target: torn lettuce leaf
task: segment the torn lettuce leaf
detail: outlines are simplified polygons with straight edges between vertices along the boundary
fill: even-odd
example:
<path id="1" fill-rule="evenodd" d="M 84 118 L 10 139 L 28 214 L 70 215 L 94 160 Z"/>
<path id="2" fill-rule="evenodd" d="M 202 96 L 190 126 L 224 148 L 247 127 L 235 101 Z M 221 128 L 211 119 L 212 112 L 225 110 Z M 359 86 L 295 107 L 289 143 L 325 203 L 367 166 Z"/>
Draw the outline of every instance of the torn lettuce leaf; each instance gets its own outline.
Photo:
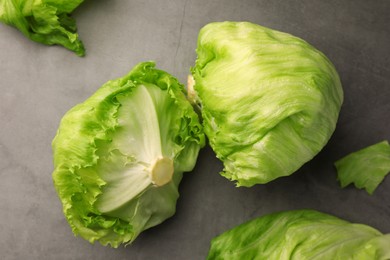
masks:
<path id="1" fill-rule="evenodd" d="M 15 27 L 19 30 L 27 37 L 34 41 L 48 45 L 52 45 L 56 44 L 61 45 L 74 52 L 79 56 L 85 56 L 85 50 L 83 44 L 80 40 L 78 35 L 75 21 L 70 15 L 84 0 L 0 0 L 0 21 L 11 26 Z"/>
<path id="2" fill-rule="evenodd" d="M 268 182 L 282 176 L 290 175 L 315 156 L 327 143 L 335 128 L 343 98 L 343 93 L 339 77 L 332 63 L 319 51 L 303 40 L 286 33 L 280 32 L 247 22 L 216 22 L 207 25 L 201 29 L 198 40 L 196 65 L 192 68 L 193 79 L 189 80 L 189 97 L 201 107 L 204 129 L 213 150 L 224 165 L 223 176 L 236 182 L 237 186 L 249 186 Z"/>
<path id="3" fill-rule="evenodd" d="M 63 206 L 63 211 L 74 233 L 81 236 L 92 243 L 97 240 L 102 244 L 117 247 L 121 244 L 133 241 L 142 231 L 159 224 L 174 214 L 177 200 L 179 196 L 178 188 L 183 172 L 193 170 L 200 148 L 204 146 L 205 138 L 197 115 L 185 97 L 184 88 L 175 78 L 163 71 L 156 69 L 153 62 L 145 62 L 139 64 L 126 76 L 106 83 L 84 102 L 74 107 L 64 116 L 52 145 L 54 153 L 54 168 L 53 176 L 54 184 Z"/>
<path id="4" fill-rule="evenodd" d="M 297 210 L 271 214 L 249 221 L 230 230 L 213 239 L 211 243 L 211 247 L 207 259 L 210 260 L 234 260 L 238 259 L 269 260 L 333 259 L 334 260 L 357 259 L 372 259 L 379 260 L 390 259 L 390 234 L 384 235 L 374 228 L 361 224 L 353 224 L 330 215 L 311 210 Z"/>
<path id="5" fill-rule="evenodd" d="M 335 166 L 337 170 L 338 178 L 342 188 L 343 188 L 353 183 L 357 188 L 362 189 L 364 188 L 369 194 L 372 194 L 385 177 L 390 171 L 390 144 L 385 140 L 350 154 L 335 162 Z"/>

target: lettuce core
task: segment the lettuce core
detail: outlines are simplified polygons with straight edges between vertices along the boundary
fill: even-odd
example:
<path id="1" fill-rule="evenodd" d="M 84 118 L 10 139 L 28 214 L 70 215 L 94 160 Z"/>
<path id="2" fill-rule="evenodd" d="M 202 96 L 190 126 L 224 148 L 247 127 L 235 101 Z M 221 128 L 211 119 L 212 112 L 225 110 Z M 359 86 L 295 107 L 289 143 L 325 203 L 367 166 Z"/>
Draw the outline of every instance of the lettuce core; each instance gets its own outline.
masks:
<path id="1" fill-rule="evenodd" d="M 173 162 L 171 159 L 167 158 L 158 158 L 153 165 L 151 171 L 152 181 L 155 185 L 160 186 L 162 186 L 166 184 L 171 181 L 173 175 L 174 169 Z"/>

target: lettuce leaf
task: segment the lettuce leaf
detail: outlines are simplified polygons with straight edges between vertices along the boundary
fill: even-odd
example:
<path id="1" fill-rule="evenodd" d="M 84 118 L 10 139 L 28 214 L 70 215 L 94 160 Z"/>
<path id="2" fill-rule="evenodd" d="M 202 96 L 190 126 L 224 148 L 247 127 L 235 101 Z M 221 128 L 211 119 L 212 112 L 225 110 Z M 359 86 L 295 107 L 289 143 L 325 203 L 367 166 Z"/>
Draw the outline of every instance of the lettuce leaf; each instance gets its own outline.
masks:
<path id="1" fill-rule="evenodd" d="M 313 157 L 324 147 L 335 128 L 343 98 L 343 93 L 339 77 L 332 63 L 320 52 L 303 40 L 291 35 L 246 22 L 218 22 L 206 25 L 199 32 L 196 63 L 192 70 L 195 86 L 189 85 L 190 98 L 195 100 L 202 110 L 204 130 L 215 153 L 224 164 L 223 176 L 236 182 L 238 186 L 250 186 L 261 183 L 265 183 L 282 176 L 290 175 Z"/>
<path id="2" fill-rule="evenodd" d="M 85 56 L 85 50 L 83 44 L 80 40 L 78 35 L 75 21 L 70 15 L 84 0 L 0 0 L 0 20 L 4 23 L 15 27 L 23 33 L 27 37 L 34 41 L 49 45 L 59 44 L 74 52 L 79 56 Z"/>
<path id="3" fill-rule="evenodd" d="M 178 187 L 184 171 L 191 171 L 195 164 L 200 148 L 204 146 L 205 140 L 197 115 L 185 97 L 184 88 L 175 78 L 164 72 L 155 68 L 152 62 L 139 63 L 127 76 L 106 83 L 84 102 L 74 107 L 63 117 L 56 136 L 53 141 L 54 161 L 55 169 L 53 175 L 54 184 L 63 205 L 63 211 L 74 233 L 78 234 L 92 243 L 97 240 L 104 245 L 110 244 L 114 248 L 123 243 L 131 242 L 144 230 L 159 224 L 174 214 L 177 200 L 179 196 Z"/>
<path id="4" fill-rule="evenodd" d="M 362 189 L 364 188 L 369 194 L 372 194 L 385 177 L 390 171 L 390 144 L 385 140 L 350 154 L 334 163 L 337 170 L 339 180 L 342 188 L 343 188 L 353 183 L 357 188 Z"/>
<path id="5" fill-rule="evenodd" d="M 211 260 L 248 259 L 264 260 L 317 259 L 331 259 L 335 260 L 354 259 L 375 259 L 377 260 L 390 258 L 390 234 L 384 235 L 374 228 L 361 224 L 353 224 L 330 215 L 311 210 L 297 210 L 271 214 L 250 221 L 232 229 L 213 239 L 211 243 L 211 247 L 207 259 Z"/>

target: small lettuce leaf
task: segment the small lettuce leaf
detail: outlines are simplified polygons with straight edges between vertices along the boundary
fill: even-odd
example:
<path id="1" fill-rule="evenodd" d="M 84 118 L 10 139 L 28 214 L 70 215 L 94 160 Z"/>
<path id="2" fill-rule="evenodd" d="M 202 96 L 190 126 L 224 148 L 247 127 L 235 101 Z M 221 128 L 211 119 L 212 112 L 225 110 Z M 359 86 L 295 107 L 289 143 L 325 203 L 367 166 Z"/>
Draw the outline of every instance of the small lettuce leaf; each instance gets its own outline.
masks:
<path id="1" fill-rule="evenodd" d="M 320 259 L 332 259 L 336 260 L 353 259 L 373 259 L 380 260 L 389 259 L 390 255 L 390 234 L 384 235 L 374 228 L 361 224 L 353 224 L 330 215 L 311 210 L 297 210 L 271 214 L 250 221 L 234 228 L 213 239 L 211 243 L 211 247 L 207 258 L 208 260 L 251 259 L 261 260 Z"/>
<path id="2" fill-rule="evenodd" d="M 0 0 L 0 20 L 6 24 L 16 27 L 19 30 L 27 37 L 34 41 L 49 45 L 59 44 L 74 52 L 79 56 L 85 56 L 85 50 L 83 44 L 80 40 L 77 31 L 75 20 L 70 15 L 84 0 Z"/>
<path id="3" fill-rule="evenodd" d="M 358 189 L 365 189 L 371 195 L 390 171 L 390 144 L 385 140 L 350 154 L 335 162 L 335 166 L 337 170 L 339 180 L 342 188 L 343 188 L 353 183 Z"/>
<path id="4" fill-rule="evenodd" d="M 200 148 L 204 146 L 205 138 L 197 115 L 185 97 L 183 85 L 167 73 L 155 68 L 152 62 L 139 63 L 127 76 L 106 83 L 84 102 L 71 109 L 63 118 L 53 143 L 55 169 L 53 175 L 54 185 L 63 204 L 63 211 L 74 233 L 78 234 L 92 243 L 97 240 L 104 245 L 110 244 L 114 248 L 123 243 L 131 242 L 144 230 L 159 224 L 174 214 L 177 200 L 179 196 L 178 188 L 183 172 L 193 170 Z"/>
<path id="5" fill-rule="evenodd" d="M 328 141 L 335 128 L 343 98 L 343 93 L 339 77 L 332 63 L 320 52 L 303 40 L 291 35 L 246 22 L 218 22 L 206 25 L 199 32 L 196 63 L 192 70 L 194 86 L 189 86 L 189 90 L 194 89 L 195 93 L 190 93 L 190 98 L 198 103 L 202 110 L 204 130 L 215 153 L 224 164 L 223 176 L 236 182 L 238 186 L 250 186 L 261 183 L 265 183 L 282 176 L 290 175 L 317 154 Z"/>

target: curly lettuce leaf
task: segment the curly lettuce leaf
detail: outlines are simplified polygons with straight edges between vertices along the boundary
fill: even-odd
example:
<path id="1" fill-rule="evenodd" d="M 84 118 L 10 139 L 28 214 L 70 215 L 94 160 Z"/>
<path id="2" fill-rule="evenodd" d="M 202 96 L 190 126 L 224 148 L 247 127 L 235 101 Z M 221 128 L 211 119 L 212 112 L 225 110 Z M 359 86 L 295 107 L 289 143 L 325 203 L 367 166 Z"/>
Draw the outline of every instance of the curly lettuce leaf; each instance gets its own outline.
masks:
<path id="1" fill-rule="evenodd" d="M 246 22 L 219 22 L 206 25 L 199 32 L 196 63 L 192 70 L 194 86 L 189 86 L 189 90 L 193 88 L 196 93 L 190 93 L 191 100 L 195 98 L 202 110 L 204 130 L 216 155 L 224 164 L 223 176 L 236 182 L 238 186 L 250 186 L 261 183 L 265 183 L 282 176 L 290 175 L 317 154 L 328 141 L 335 128 L 343 98 L 343 93 L 339 77 L 332 63 L 320 52 L 303 40 L 291 35 Z"/>
<path id="2" fill-rule="evenodd" d="M 49 45 L 59 44 L 74 52 L 79 56 L 85 56 L 85 50 L 83 44 L 80 40 L 78 35 L 75 21 L 70 15 L 84 0 L 0 0 L 0 21 L 17 28 L 19 30 L 27 37 L 34 41 Z"/>
<path id="3" fill-rule="evenodd" d="M 353 183 L 358 189 L 365 189 L 371 195 L 390 171 L 390 144 L 385 140 L 350 154 L 334 163 L 337 170 L 339 180 L 342 188 L 343 188 Z"/>
<path id="4" fill-rule="evenodd" d="M 63 118 L 53 143 L 55 169 L 53 173 L 54 185 L 63 204 L 63 211 L 74 233 L 78 234 L 92 243 L 97 240 L 104 245 L 110 244 L 114 248 L 123 243 L 131 242 L 144 230 L 159 224 L 174 214 L 177 200 L 179 196 L 178 188 L 183 172 L 193 170 L 200 148 L 204 146 L 205 138 L 197 115 L 183 93 L 185 89 L 175 78 L 164 72 L 155 68 L 152 62 L 139 63 L 127 76 L 106 83 L 84 102 L 71 109 Z"/>
<path id="5" fill-rule="evenodd" d="M 212 260 L 246 259 L 261 260 L 320 259 L 332 259 L 336 260 L 353 259 L 374 259 L 379 260 L 390 259 L 390 234 L 384 235 L 374 228 L 361 224 L 353 224 L 330 215 L 311 210 L 297 210 L 271 214 L 250 221 L 228 231 L 213 239 L 207 259 Z"/>

